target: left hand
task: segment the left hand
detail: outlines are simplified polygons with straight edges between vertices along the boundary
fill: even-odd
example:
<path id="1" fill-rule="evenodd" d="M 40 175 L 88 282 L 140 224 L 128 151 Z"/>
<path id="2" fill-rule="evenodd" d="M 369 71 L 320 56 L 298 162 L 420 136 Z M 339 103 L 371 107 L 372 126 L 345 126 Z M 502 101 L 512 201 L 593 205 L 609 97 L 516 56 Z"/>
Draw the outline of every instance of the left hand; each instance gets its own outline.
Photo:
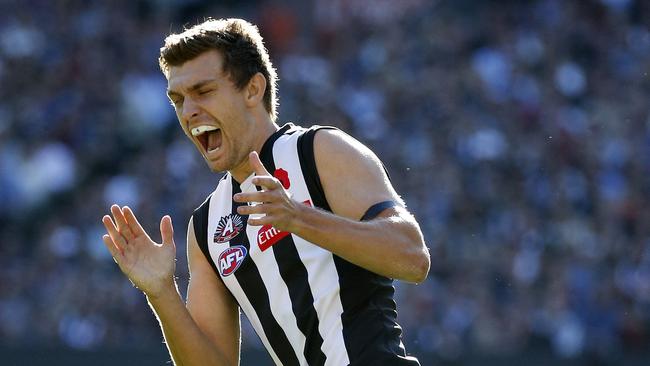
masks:
<path id="1" fill-rule="evenodd" d="M 153 241 L 141 226 L 132 210 L 128 207 L 120 207 L 114 204 L 110 209 L 113 216 L 105 215 L 102 220 L 107 232 L 103 237 L 104 243 L 123 272 L 132 282 L 138 288 L 149 296 L 157 297 L 166 290 L 175 289 L 174 279 L 176 248 L 173 236 L 173 228 L 171 218 L 167 215 L 162 218 L 160 225 L 162 240 L 160 244 Z"/>
<path id="2" fill-rule="evenodd" d="M 249 153 L 249 163 L 253 169 L 256 175 L 252 180 L 252 183 L 257 186 L 261 186 L 264 190 L 255 192 L 238 193 L 233 196 L 234 202 L 254 202 L 258 204 L 254 205 L 238 206 L 237 213 L 241 215 L 261 214 L 265 216 L 258 218 L 248 218 L 248 224 L 258 226 L 269 224 L 278 230 L 291 232 L 301 209 L 305 206 L 293 200 L 284 188 L 279 180 L 271 175 L 263 165 L 256 151 Z"/>

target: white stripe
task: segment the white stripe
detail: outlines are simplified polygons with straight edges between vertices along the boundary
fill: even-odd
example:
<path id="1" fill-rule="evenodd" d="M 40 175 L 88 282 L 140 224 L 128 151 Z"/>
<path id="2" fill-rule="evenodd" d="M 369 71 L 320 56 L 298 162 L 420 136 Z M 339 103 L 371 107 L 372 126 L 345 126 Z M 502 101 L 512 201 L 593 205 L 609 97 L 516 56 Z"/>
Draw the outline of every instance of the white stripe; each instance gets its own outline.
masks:
<path id="1" fill-rule="evenodd" d="M 305 336 L 299 329 L 297 325 L 297 321 L 292 309 L 292 304 L 288 288 L 281 275 L 273 251 L 272 247 L 262 252 L 257 244 L 257 237 L 260 226 L 247 225 L 247 230 L 250 246 L 249 254 L 256 265 L 260 270 L 260 275 L 269 295 L 270 306 L 272 314 L 280 326 L 284 331 L 292 347 L 300 365 L 306 365 L 308 364 L 303 352 L 306 340 Z M 252 192 L 257 190 L 251 181 L 252 176 L 240 184 L 242 192 Z"/>
<path id="2" fill-rule="evenodd" d="M 314 301 L 314 305 L 319 321 L 319 331 L 323 339 L 322 350 L 326 357 L 326 366 L 344 365 L 350 363 L 344 340 L 341 316 L 343 309 L 340 297 L 339 278 L 334 262 L 332 253 L 321 248 L 297 236 L 292 234 L 297 251 L 308 273 L 308 280 Z M 313 201 L 310 196 L 302 172 L 297 152 L 297 139 L 302 134 L 297 133 L 292 135 L 284 135 L 274 144 L 273 154 L 277 169 L 282 168 L 288 172 L 292 197 L 296 201 L 303 202 L 309 199 L 313 206 Z M 282 165 L 278 164 L 275 156 L 282 157 Z"/>
<path id="3" fill-rule="evenodd" d="M 229 243 L 215 244 L 213 238 L 215 232 L 219 221 L 221 217 L 230 214 L 232 210 L 232 204 L 231 200 L 225 198 L 232 197 L 232 186 L 230 183 L 231 176 L 228 174 L 219 184 L 212 195 L 209 203 L 207 233 L 207 240 L 208 246 L 213 262 L 218 266 L 218 256 L 225 248 L 229 247 Z"/>
<path id="4" fill-rule="evenodd" d="M 221 215 L 226 215 L 232 212 L 232 186 L 230 176 L 227 176 L 218 186 L 213 195 L 209 204 L 208 235 L 208 245 L 211 258 L 218 268 L 219 264 L 218 259 L 221 252 L 230 246 L 229 242 L 218 244 L 213 243 L 212 239 Z M 234 275 L 225 277 L 221 277 L 227 288 L 236 299 L 270 355 L 277 366 L 282 364 L 272 348 L 264 331 L 260 321 L 252 305 Z"/>
<path id="5" fill-rule="evenodd" d="M 322 351 L 327 357 L 325 365 L 345 365 L 350 363 L 344 341 L 341 315 L 343 310 L 340 298 L 340 291 L 337 272 L 333 261 L 332 254 L 297 236 L 292 235 L 300 257 L 308 271 L 308 280 L 314 300 L 314 304 L 319 320 L 319 331 L 323 339 Z"/>
<path id="6" fill-rule="evenodd" d="M 282 363 L 274 351 L 270 344 L 255 310 L 244 293 L 235 276 L 229 276 L 224 278 L 224 284 L 226 282 L 229 289 L 237 299 L 243 311 L 251 323 L 251 324 L 256 331 L 262 342 L 276 365 L 282 365 Z"/>

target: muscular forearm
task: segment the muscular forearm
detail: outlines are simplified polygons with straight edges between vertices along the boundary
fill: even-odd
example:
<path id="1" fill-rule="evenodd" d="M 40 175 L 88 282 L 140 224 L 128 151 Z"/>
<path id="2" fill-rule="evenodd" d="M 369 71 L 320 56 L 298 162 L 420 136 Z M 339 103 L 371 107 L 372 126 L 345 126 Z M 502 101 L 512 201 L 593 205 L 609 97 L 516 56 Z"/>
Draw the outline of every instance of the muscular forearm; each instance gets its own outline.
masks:
<path id="1" fill-rule="evenodd" d="M 175 365 L 179 366 L 206 365 L 237 365 L 236 361 L 230 360 L 207 338 L 192 318 L 174 285 L 158 296 L 147 296 L 150 305 L 158 318 L 169 351 Z"/>
<path id="2" fill-rule="evenodd" d="M 370 221 L 359 222 L 345 218 L 320 210 L 303 206 L 290 231 L 310 242 L 314 243 L 353 263 L 378 274 L 391 278 L 418 283 L 425 279 L 429 268 L 429 254 L 423 243 L 422 235 L 414 220 L 409 220 L 410 214 L 378 218 Z"/>

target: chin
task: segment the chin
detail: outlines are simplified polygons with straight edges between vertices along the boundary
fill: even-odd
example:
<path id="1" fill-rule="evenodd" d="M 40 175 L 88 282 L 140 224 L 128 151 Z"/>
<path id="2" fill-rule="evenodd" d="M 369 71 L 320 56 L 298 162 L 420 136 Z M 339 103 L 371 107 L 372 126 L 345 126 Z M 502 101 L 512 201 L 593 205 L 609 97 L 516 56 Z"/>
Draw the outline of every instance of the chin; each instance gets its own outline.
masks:
<path id="1" fill-rule="evenodd" d="M 227 171 L 228 169 L 219 165 L 216 165 L 208 164 L 209 167 L 212 172 L 217 173 L 221 173 Z"/>
<path id="2" fill-rule="evenodd" d="M 206 164 L 207 162 L 208 167 L 212 172 L 219 173 L 220 173 L 225 171 L 229 169 L 223 165 L 225 164 L 218 162 L 214 161 L 210 161 L 206 159 Z"/>

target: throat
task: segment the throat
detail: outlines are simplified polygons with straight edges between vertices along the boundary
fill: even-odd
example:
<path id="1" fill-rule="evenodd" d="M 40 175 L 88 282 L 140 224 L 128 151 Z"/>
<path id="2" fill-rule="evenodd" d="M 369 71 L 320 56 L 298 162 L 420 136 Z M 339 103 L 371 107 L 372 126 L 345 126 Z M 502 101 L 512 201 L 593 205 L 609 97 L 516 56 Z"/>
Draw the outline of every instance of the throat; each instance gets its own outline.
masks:
<path id="1" fill-rule="evenodd" d="M 216 131 L 211 131 L 207 133 L 206 150 L 209 152 L 215 151 L 219 149 L 221 147 L 222 143 L 222 135 L 221 130 L 214 130 Z"/>

